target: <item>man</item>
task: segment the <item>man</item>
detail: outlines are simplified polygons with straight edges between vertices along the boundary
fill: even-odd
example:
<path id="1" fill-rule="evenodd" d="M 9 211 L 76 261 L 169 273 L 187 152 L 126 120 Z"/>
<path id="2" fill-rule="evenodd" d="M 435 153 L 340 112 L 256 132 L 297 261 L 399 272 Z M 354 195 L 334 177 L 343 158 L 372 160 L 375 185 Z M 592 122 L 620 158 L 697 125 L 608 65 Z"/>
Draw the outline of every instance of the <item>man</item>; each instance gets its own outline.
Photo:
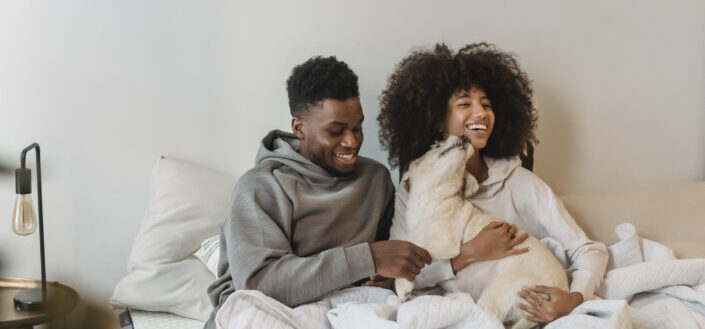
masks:
<path id="1" fill-rule="evenodd" d="M 357 76 L 342 62 L 333 57 L 314 57 L 293 69 L 287 84 L 293 134 L 275 130 L 264 137 L 256 159 L 256 166 L 241 177 L 235 188 L 231 211 L 222 228 L 218 278 L 207 290 L 215 308 L 205 327 L 215 328 L 214 317 L 219 308 L 235 290 L 256 289 L 292 307 L 313 301 L 332 291 L 370 277 L 402 277 L 413 280 L 423 266 L 432 260 L 426 250 L 405 241 L 374 241 L 386 239 L 393 214 L 394 189 L 388 170 L 377 162 L 358 155 L 363 140 L 362 123 L 364 118 L 359 99 Z"/>

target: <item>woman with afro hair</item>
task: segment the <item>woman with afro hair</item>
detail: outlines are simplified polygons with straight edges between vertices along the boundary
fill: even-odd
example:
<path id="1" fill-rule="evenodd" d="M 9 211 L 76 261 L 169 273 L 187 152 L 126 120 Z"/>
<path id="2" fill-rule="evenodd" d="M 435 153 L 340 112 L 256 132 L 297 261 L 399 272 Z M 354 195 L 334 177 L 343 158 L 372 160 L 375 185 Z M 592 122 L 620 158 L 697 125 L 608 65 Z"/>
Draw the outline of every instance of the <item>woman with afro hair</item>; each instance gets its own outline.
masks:
<path id="1" fill-rule="evenodd" d="M 476 151 L 466 165 L 466 172 L 476 178 L 480 184 L 479 189 L 467 198 L 474 206 L 488 214 L 506 221 L 491 223 L 470 241 L 463 244 L 459 255 L 449 260 L 439 260 L 424 268 L 415 283 L 415 287 L 428 287 L 450 278 L 472 263 L 502 258 L 529 251 L 514 248 L 526 239 L 526 235 L 515 236 L 518 227 L 540 239 L 550 238 L 562 245 L 566 251 L 564 264 L 571 280 L 570 291 L 545 286 L 527 287 L 516 293 L 527 301 L 521 308 L 528 312 L 527 319 L 539 323 L 547 323 L 567 314 L 584 301 L 592 297 L 606 270 L 608 255 L 604 244 L 590 240 L 569 214 L 547 184 L 529 170 L 521 167 L 520 156 L 527 146 L 536 143 L 534 132 L 537 120 L 529 80 L 513 56 L 486 43 L 478 43 L 465 46 L 456 53 L 443 44 L 438 44 L 432 49 L 414 51 L 400 63 L 390 77 L 381 98 L 381 111 L 378 117 L 381 144 L 388 150 L 391 166 L 400 168 L 400 178 L 412 161 L 426 153 L 435 142 L 445 139 L 449 135 L 466 135 Z M 409 192 L 401 184 L 397 191 L 395 209 L 395 222 L 403 222 Z M 493 273 L 487 273 L 489 281 Z"/>

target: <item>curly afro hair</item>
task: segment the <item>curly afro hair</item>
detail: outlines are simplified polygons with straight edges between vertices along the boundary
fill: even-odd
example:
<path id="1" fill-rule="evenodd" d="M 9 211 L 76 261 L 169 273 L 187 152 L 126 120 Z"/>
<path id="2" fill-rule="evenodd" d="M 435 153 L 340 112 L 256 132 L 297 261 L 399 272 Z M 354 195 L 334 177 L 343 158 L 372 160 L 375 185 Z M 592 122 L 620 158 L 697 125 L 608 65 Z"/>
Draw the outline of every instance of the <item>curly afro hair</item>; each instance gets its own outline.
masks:
<path id="1" fill-rule="evenodd" d="M 516 59 L 510 54 L 497 50 L 493 44 L 479 43 L 467 45 L 455 54 L 443 43 L 437 45 L 431 50 L 418 50 L 402 60 L 388 80 L 387 86 L 381 97 L 381 111 L 377 118 L 381 128 L 379 135 L 381 144 L 389 153 L 388 159 L 393 168 L 399 167 L 401 176 L 408 168 L 410 162 L 424 154 L 435 142 L 443 139 L 442 129 L 447 117 L 448 101 L 455 92 L 469 89 L 474 86 L 483 90 L 491 101 L 495 116 L 494 128 L 485 148 L 479 153 L 491 157 L 504 157 L 520 155 L 527 143 L 537 143 L 534 133 L 537 118 L 532 99 L 532 91 L 526 74 L 520 69 Z"/>
<path id="2" fill-rule="evenodd" d="M 338 60 L 335 56 L 327 57 L 316 56 L 293 68 L 292 72 L 287 81 L 287 89 L 290 111 L 292 116 L 299 116 L 305 113 L 314 105 L 326 99 L 345 100 L 354 97 L 359 97 L 358 82 L 358 78 L 354 72 L 350 69 L 346 63 Z"/>

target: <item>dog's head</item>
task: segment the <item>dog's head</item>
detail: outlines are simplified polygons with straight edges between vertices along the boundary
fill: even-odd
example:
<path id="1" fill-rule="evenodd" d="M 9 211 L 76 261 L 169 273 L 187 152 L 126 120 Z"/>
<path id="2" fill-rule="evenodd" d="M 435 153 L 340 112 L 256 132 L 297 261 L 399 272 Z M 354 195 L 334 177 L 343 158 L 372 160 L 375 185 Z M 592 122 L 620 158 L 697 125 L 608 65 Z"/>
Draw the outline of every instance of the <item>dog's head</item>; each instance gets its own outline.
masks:
<path id="1" fill-rule="evenodd" d="M 421 189 L 426 191 L 442 189 L 451 193 L 456 193 L 463 187 L 465 176 L 465 167 L 468 160 L 473 154 L 474 150 L 466 136 L 454 136 L 450 135 L 446 140 L 438 142 L 432 146 L 430 150 L 421 157 L 415 160 L 410 164 L 409 168 L 402 178 L 402 183 L 407 190 L 412 191 L 412 189 Z"/>

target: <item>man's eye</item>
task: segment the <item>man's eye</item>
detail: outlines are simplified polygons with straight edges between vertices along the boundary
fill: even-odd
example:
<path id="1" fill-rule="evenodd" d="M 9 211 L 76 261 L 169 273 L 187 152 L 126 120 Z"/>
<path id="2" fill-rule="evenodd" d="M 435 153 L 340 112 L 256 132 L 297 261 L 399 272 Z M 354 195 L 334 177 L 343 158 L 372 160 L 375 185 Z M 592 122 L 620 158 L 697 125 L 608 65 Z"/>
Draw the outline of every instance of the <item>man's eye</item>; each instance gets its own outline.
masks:
<path id="1" fill-rule="evenodd" d="M 338 131 L 329 130 L 329 132 L 328 130 L 329 134 L 336 136 L 342 134 L 342 130 Z"/>

